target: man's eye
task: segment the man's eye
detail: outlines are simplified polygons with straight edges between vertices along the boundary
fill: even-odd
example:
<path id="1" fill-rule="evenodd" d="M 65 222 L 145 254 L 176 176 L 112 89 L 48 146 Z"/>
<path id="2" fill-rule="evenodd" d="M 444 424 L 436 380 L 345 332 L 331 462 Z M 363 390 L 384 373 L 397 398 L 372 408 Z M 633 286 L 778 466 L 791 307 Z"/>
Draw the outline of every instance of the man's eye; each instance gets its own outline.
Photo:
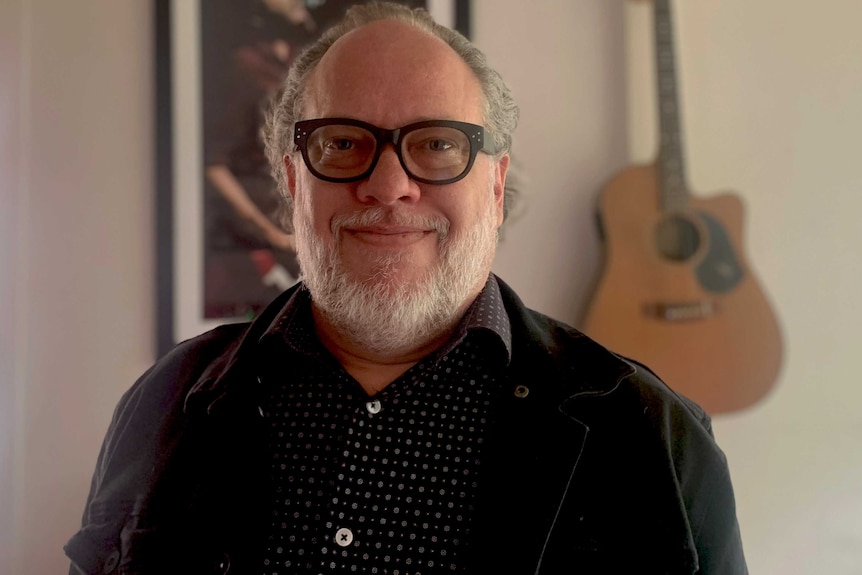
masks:
<path id="1" fill-rule="evenodd" d="M 454 143 L 448 140 L 440 139 L 430 139 L 425 141 L 424 147 L 431 151 L 439 152 L 443 152 L 451 150 L 455 147 Z"/>
<path id="2" fill-rule="evenodd" d="M 348 151 L 353 150 L 356 146 L 354 140 L 347 138 L 331 138 L 324 142 L 323 149 L 334 152 Z"/>

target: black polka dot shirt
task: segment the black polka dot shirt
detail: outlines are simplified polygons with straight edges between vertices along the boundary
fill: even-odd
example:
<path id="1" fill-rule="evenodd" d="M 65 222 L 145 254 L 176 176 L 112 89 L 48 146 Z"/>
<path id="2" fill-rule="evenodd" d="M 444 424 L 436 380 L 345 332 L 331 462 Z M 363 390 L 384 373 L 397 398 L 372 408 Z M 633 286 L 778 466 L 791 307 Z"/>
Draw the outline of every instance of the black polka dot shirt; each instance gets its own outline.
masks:
<path id="1" fill-rule="evenodd" d="M 262 378 L 270 399 L 263 410 L 269 431 L 269 451 L 271 455 L 271 521 L 262 551 L 261 573 L 268 575 L 295 573 L 435 574 L 442 573 L 466 573 L 460 560 L 469 539 L 473 503 L 481 482 L 482 445 L 498 392 L 498 384 L 511 356 L 511 329 L 493 276 L 470 308 L 449 343 L 419 363 L 371 398 L 322 346 L 314 333 L 308 291 L 298 290 L 261 342 L 271 360 Z"/>

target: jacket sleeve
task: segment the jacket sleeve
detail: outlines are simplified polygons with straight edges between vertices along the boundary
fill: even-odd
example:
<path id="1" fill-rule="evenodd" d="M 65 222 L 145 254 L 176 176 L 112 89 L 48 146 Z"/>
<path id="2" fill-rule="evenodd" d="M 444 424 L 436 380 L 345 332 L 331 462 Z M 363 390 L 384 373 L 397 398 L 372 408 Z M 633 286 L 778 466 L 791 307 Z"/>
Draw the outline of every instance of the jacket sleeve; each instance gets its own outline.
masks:
<path id="1" fill-rule="evenodd" d="M 225 336 L 209 335 L 181 344 L 142 375 L 119 401 L 100 450 L 83 514 L 81 529 L 64 545 L 64 551 L 72 561 L 71 574 L 109 574 L 122 567 L 130 538 L 140 537 L 143 533 L 136 525 L 142 509 L 153 495 L 159 479 L 170 467 L 173 457 L 188 436 L 188 417 L 184 409 L 186 396 L 203 371 L 225 347 Z"/>
<path id="2" fill-rule="evenodd" d="M 697 551 L 699 568 L 697 573 L 705 575 L 743 575 L 748 574 L 736 512 L 735 499 L 729 470 L 725 456 L 714 440 L 710 418 L 694 403 L 683 399 L 683 403 L 700 419 L 702 432 L 695 433 L 688 429 L 685 435 L 701 435 L 701 441 L 690 442 L 678 434 L 673 435 L 675 445 L 681 445 L 682 451 L 674 457 L 681 488 L 688 512 L 690 527 Z"/>
<path id="3" fill-rule="evenodd" d="M 706 575 L 747 575 L 747 570 L 736 512 L 733 488 L 725 455 L 715 441 L 709 416 L 694 402 L 673 391 L 644 366 L 631 362 L 638 369 L 611 393 L 578 402 L 578 418 L 590 428 L 579 469 L 582 489 L 601 501 L 601 505 L 586 503 L 585 519 L 607 516 L 627 518 L 622 523 L 600 519 L 596 521 L 605 545 L 614 546 L 617 538 L 628 542 L 624 547 L 640 552 L 640 567 L 645 572 L 667 572 Z"/>
<path id="4" fill-rule="evenodd" d="M 70 575 L 86 575 L 98 573 L 109 573 L 114 570 L 119 559 L 119 547 L 118 538 L 124 519 L 130 510 L 131 501 L 117 501 L 109 503 L 98 503 L 105 500 L 103 487 L 120 479 L 110 475 L 110 470 L 115 469 L 120 461 L 125 461 L 121 465 L 132 464 L 128 457 L 118 457 L 118 446 L 122 441 L 135 405 L 147 374 L 145 374 L 133 387 L 124 394 L 116 408 L 99 453 L 84 509 L 81 529 L 64 545 L 64 551 L 71 560 Z M 130 466 L 122 476 L 131 480 Z"/>

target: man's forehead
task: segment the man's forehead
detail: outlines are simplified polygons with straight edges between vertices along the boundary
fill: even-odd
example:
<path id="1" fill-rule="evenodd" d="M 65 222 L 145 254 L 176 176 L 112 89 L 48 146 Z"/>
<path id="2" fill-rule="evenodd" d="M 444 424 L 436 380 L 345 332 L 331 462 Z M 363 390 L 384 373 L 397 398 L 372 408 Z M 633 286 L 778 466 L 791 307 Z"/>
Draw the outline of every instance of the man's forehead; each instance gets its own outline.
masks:
<path id="1" fill-rule="evenodd" d="M 306 111 L 308 117 L 343 115 L 378 123 L 389 118 L 394 122 L 436 118 L 454 119 L 477 122 L 481 120 L 483 99 L 480 85 L 473 72 L 455 51 L 439 38 L 410 24 L 394 21 L 379 21 L 357 28 L 336 41 L 323 57 L 309 78 L 306 94 Z"/>
<path id="2" fill-rule="evenodd" d="M 454 51 L 444 41 L 428 31 L 409 23 L 396 20 L 377 20 L 361 26 L 345 34 L 335 41 L 323 57 L 322 62 L 334 58 L 342 58 L 346 55 L 354 55 L 356 62 L 377 54 L 390 54 L 421 59 L 423 54 L 432 55 L 433 52 L 441 51 L 457 57 Z"/>

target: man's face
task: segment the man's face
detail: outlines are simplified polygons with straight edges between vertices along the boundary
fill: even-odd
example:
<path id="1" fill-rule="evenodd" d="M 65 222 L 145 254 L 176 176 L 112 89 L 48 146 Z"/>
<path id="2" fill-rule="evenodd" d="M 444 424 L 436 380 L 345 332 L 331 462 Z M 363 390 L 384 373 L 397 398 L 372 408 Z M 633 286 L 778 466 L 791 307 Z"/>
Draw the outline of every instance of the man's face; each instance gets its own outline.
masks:
<path id="1" fill-rule="evenodd" d="M 338 267 L 338 272 L 352 284 L 374 290 L 374 297 L 401 297 L 428 286 L 429 276 L 470 275 L 459 279 L 458 307 L 470 302 L 487 279 L 495 247 L 495 232 L 503 219 L 503 188 L 508 157 L 499 162 L 480 152 L 470 172 L 460 181 L 445 185 L 421 184 L 409 178 L 399 162 L 393 146 L 387 145 L 369 178 L 351 183 L 330 183 L 312 176 L 297 153 L 294 161 L 286 160 L 289 188 L 294 200 L 298 250 L 303 270 L 315 301 L 320 302 L 313 278 L 319 267 Z M 316 67 L 308 83 L 304 119 L 338 117 L 356 119 L 389 129 L 424 120 L 457 120 L 483 125 L 483 96 L 477 79 L 459 56 L 441 41 L 404 23 L 385 21 L 364 26 L 337 41 Z M 492 236 L 490 242 L 477 237 L 477 228 L 490 228 L 481 237 Z M 460 248 L 474 250 L 465 258 Z M 451 285 L 436 287 L 451 291 Z"/>

